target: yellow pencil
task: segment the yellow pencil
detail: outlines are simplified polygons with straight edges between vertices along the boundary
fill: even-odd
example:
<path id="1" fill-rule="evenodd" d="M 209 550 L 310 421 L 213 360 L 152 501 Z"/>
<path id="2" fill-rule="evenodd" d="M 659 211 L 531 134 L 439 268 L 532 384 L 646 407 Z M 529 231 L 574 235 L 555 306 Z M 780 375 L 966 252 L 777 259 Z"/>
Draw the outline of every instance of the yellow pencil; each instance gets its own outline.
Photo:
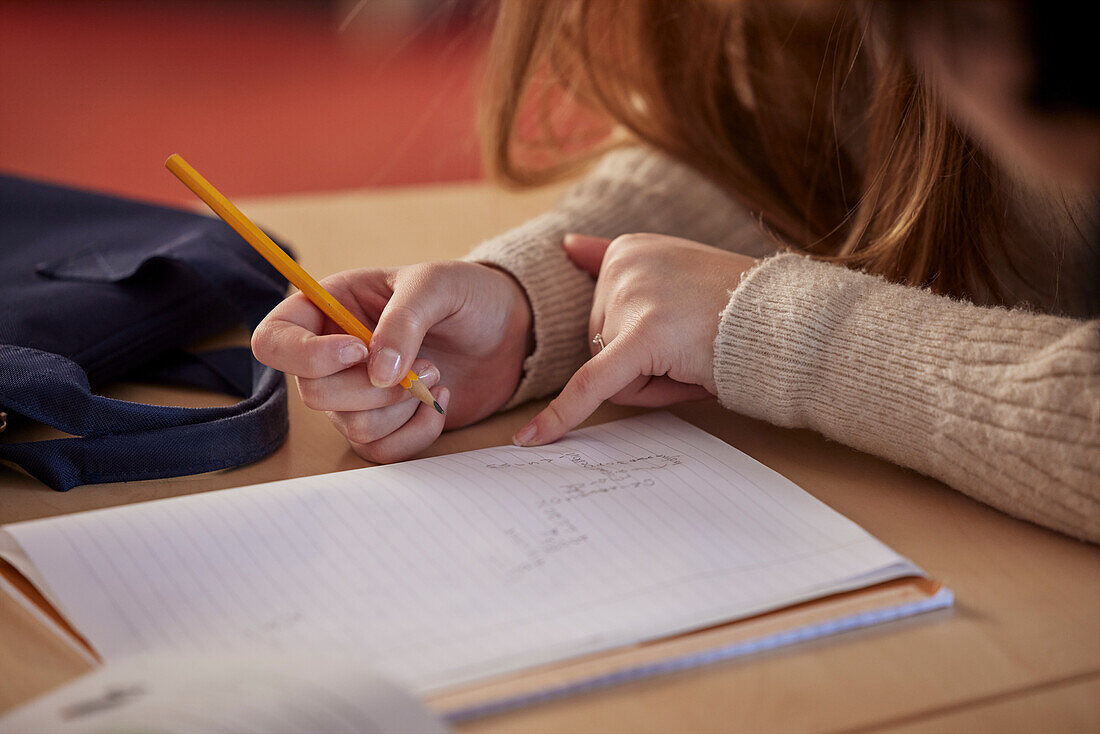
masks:
<path id="1" fill-rule="evenodd" d="M 259 228 L 180 156 L 174 153 L 166 161 L 165 166 L 222 219 L 237 232 L 292 284 L 301 291 L 323 312 L 349 334 L 358 338 L 369 345 L 373 333 L 365 326 Z M 399 383 L 420 401 L 433 407 L 442 415 L 443 410 L 414 372 L 410 371 Z"/>

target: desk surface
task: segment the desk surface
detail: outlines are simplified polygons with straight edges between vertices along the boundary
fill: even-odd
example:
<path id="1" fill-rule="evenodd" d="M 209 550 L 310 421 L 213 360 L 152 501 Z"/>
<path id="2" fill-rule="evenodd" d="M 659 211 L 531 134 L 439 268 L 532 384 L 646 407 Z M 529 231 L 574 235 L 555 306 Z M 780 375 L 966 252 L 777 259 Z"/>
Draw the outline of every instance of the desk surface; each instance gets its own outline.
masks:
<path id="1" fill-rule="evenodd" d="M 772 467 L 865 528 L 953 589 L 958 598 L 954 609 L 728 663 L 588 694 L 464 725 L 463 732 L 658 731 L 782 731 L 1100 730 L 1100 549 L 1006 516 L 972 501 L 932 480 L 830 442 L 810 432 L 779 429 L 702 403 L 677 406 L 673 411 Z M 342 269 L 459 256 L 477 242 L 547 208 L 554 192 L 515 195 L 475 185 L 301 196 L 243 203 L 247 213 L 297 248 L 306 267 L 319 276 Z M 186 478 L 82 487 L 62 495 L 0 465 L 0 523 L 357 467 L 363 465 L 323 416 L 305 409 L 292 388 L 290 436 L 284 446 L 267 459 L 239 469 Z M 87 665 L 6 595 L 0 594 L 0 712 L 79 675 Z M 540 406 L 528 405 L 464 430 L 445 434 L 427 454 L 447 453 L 504 443 Z M 201 393 L 121 385 L 114 396 L 187 405 L 216 404 L 227 398 Z M 604 406 L 589 422 L 602 422 L 634 413 L 631 409 Z"/>

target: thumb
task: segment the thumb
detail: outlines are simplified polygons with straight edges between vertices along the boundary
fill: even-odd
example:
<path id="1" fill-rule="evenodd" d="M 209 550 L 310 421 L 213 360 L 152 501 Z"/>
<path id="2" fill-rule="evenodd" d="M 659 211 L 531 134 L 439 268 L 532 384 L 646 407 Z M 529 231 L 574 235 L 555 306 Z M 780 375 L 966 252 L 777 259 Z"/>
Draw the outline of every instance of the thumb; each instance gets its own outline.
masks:
<path id="1" fill-rule="evenodd" d="M 612 240 L 588 235 L 570 233 L 564 237 L 563 244 L 566 253 L 575 265 L 588 272 L 594 277 L 598 276 L 604 255 Z"/>
<path id="2" fill-rule="evenodd" d="M 423 278 L 413 278 L 403 283 L 399 280 L 395 285 L 393 294 L 383 309 L 369 346 L 368 376 L 375 387 L 390 387 L 398 383 L 407 373 L 420 350 L 422 342 L 428 330 L 449 314 L 449 290 L 446 284 L 437 282 L 430 288 Z"/>

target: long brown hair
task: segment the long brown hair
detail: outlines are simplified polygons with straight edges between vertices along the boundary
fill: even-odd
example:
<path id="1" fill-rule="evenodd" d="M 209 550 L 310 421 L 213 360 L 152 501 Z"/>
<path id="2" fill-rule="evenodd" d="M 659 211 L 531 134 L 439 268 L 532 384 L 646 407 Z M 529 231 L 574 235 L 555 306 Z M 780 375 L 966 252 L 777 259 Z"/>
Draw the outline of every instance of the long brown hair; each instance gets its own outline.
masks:
<path id="1" fill-rule="evenodd" d="M 996 169 L 947 116 L 941 102 L 893 46 L 880 41 L 887 34 L 873 7 L 841 2 L 807 20 L 789 12 L 787 4 L 753 0 L 729 4 L 694 0 L 502 0 L 491 46 L 487 93 L 482 111 L 483 148 L 489 172 L 505 182 L 526 186 L 554 179 L 621 139 L 617 129 L 694 167 L 742 202 L 787 244 L 810 254 L 956 297 L 988 296 L 1000 292 L 989 260 L 1005 251 L 1005 188 Z"/>

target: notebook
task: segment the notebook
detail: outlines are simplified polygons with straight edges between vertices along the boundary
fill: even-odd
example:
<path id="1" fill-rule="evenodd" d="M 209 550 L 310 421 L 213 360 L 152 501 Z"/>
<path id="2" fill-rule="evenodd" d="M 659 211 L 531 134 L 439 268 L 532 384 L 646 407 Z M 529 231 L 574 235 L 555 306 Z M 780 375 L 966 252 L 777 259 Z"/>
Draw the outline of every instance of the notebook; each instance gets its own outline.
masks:
<path id="1" fill-rule="evenodd" d="M 0 528 L 0 556 L 19 569 L 100 657 L 109 661 L 149 652 L 227 652 L 243 648 L 349 655 L 457 720 L 588 688 L 696 665 L 948 606 L 953 597 L 909 561 L 783 477 L 719 439 L 667 413 L 651 413 L 573 432 L 553 445 L 531 448 L 506 446 L 12 524 Z"/>

